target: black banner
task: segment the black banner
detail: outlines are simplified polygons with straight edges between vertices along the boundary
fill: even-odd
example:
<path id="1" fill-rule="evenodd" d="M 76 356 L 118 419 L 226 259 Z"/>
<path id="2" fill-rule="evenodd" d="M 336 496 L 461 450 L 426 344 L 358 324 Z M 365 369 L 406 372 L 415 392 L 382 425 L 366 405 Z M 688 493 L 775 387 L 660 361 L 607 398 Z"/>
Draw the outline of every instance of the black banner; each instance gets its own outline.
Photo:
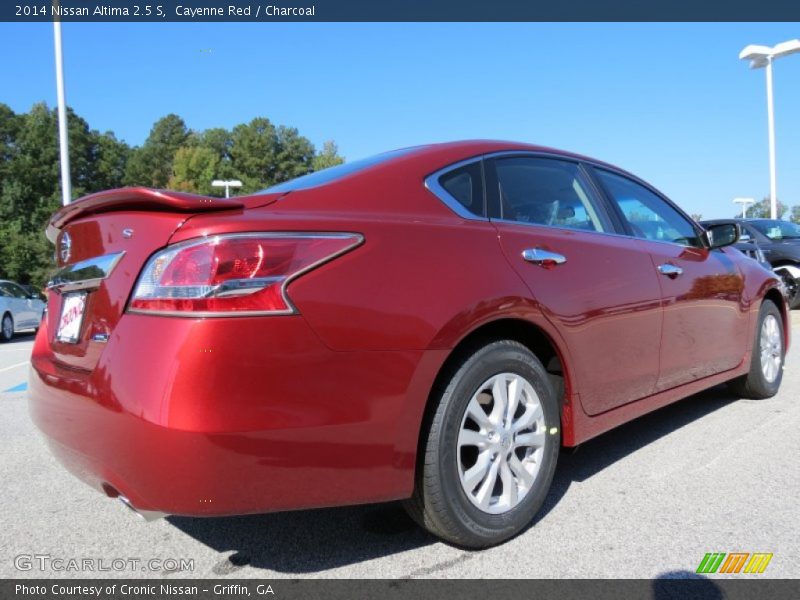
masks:
<path id="1" fill-rule="evenodd" d="M 800 580 L 742 579 L 708 579 L 688 573 L 688 579 L 625 580 L 327 580 L 183 580 L 179 579 L 139 580 L 5 580 L 0 582 L 0 598 L 70 600 L 123 600 L 156 598 L 170 600 L 211 600 L 248 598 L 270 600 L 311 600 L 315 599 L 344 600 L 378 599 L 383 600 L 422 600 L 468 599 L 514 600 L 555 598 L 559 600 L 583 599 L 602 600 L 647 599 L 659 600 L 728 599 L 745 599 L 796 600 L 800 595 Z"/>
<path id="2" fill-rule="evenodd" d="M 800 3 L 796 0 L 770 0 L 762 2 L 747 0 L 573 0 L 566 2 L 546 0 L 278 0 L 159 0 L 4 0 L 0 5 L 0 21 L 15 22 L 43 22 L 59 19 L 65 22 L 310 22 L 526 22 L 559 21 L 660 21 L 731 22 L 754 21 L 759 22 L 800 20 Z"/>

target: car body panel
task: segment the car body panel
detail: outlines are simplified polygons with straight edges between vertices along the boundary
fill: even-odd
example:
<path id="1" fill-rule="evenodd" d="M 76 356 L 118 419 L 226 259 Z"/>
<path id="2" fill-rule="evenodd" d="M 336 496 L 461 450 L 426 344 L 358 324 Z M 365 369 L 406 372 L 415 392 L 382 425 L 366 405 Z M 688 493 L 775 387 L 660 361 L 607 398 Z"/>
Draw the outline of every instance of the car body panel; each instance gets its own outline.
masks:
<path id="1" fill-rule="evenodd" d="M 79 343 L 65 343 L 57 340 L 53 329 L 50 342 L 54 360 L 66 367 L 88 371 L 94 369 L 105 348 L 105 341 L 111 334 L 124 313 L 131 290 L 145 261 L 154 250 L 166 245 L 171 235 L 187 218 L 186 214 L 163 212 L 122 211 L 101 214 L 74 220 L 67 224 L 57 237 L 57 248 L 65 234 L 70 237 L 71 245 L 69 260 L 58 259 L 60 267 L 96 257 L 117 253 L 123 253 L 110 275 L 88 294 Z M 48 293 L 48 313 L 56 323 L 61 314 L 65 296 L 60 290 L 53 288 Z M 126 238 L 125 230 L 131 234 Z"/>
<path id="2" fill-rule="evenodd" d="M 716 373 L 658 392 L 660 368 L 675 368 L 658 349 L 671 308 L 691 292 L 691 286 L 665 294 L 652 255 L 690 262 L 698 257 L 668 255 L 617 231 L 602 234 L 533 227 L 459 216 L 423 185 L 427 176 L 459 161 L 505 151 L 552 153 L 577 161 L 590 159 L 526 144 L 479 141 L 425 146 L 320 187 L 243 197 L 220 211 L 191 211 L 192 199 L 161 200 L 151 211 L 140 193 L 134 208 L 114 192 L 87 213 L 74 212 L 55 230 L 56 242 L 65 231 L 73 239 L 70 255 L 61 268 L 92 257 L 125 252 L 110 275 L 91 290 L 81 336 L 75 345 L 54 340 L 64 294 L 57 286 L 48 291 L 48 316 L 35 341 L 29 378 L 31 414 L 68 470 L 110 495 L 125 495 L 136 508 L 186 515 L 224 515 L 407 498 L 413 490 L 419 444 L 431 398 L 455 350 L 476 333 L 499 323 L 536 328 L 551 345 L 563 366 L 562 442 L 571 447 L 629 419 L 746 372 L 759 301 L 779 288 L 779 280 L 752 261 L 725 252 L 706 262 L 709 277 L 729 276 L 732 263 L 743 273 L 737 317 L 731 316 L 730 282 L 710 288 L 682 314 L 696 320 L 704 310 L 724 310 L 726 315 L 710 320 L 723 329 L 738 363 L 726 354 L 713 355 Z M 222 233 L 261 232 L 350 232 L 362 235 L 365 243 L 290 282 L 286 291 L 298 313 L 281 316 L 205 318 L 136 314 L 125 311 L 141 267 L 154 252 L 170 244 Z M 520 251 L 533 243 L 564 251 L 569 261 L 551 271 L 518 260 Z M 688 332 L 670 328 L 665 337 L 677 348 L 691 347 Z M 735 322 L 745 331 L 730 334 Z"/>
<path id="3" fill-rule="evenodd" d="M 735 368 L 740 364 L 748 347 L 750 337 L 747 326 L 749 321 L 748 307 L 743 301 L 744 281 L 736 262 L 724 251 L 685 247 L 670 243 L 639 240 L 641 247 L 652 256 L 655 267 L 668 264 L 682 269 L 682 274 L 673 279 L 664 275 L 659 276 L 664 307 L 664 317 L 660 348 L 661 360 L 656 391 L 660 391 Z"/>
<path id="4" fill-rule="evenodd" d="M 211 319 L 175 319 L 127 313 L 115 329 L 96 367 L 89 373 L 68 369 L 51 360 L 46 327 L 34 345 L 30 378 L 32 415 L 38 426 L 57 442 L 56 453 L 80 477 L 99 489 L 106 483 L 142 509 L 164 510 L 177 514 L 220 514 L 258 512 L 266 499 L 273 509 L 395 499 L 411 493 L 417 432 L 398 424 L 419 419 L 423 406 L 413 406 L 408 399 L 425 397 L 414 385 L 419 376 L 427 384 L 444 358 L 439 352 L 424 358 L 421 352 L 337 352 L 327 349 L 299 315 L 274 319 L 243 318 L 226 321 Z M 60 456 L 62 448 L 72 448 L 66 457 Z"/>
<path id="5" fill-rule="evenodd" d="M 659 345 L 652 342 L 661 336 L 663 314 L 658 279 L 648 254 L 630 251 L 637 241 L 620 236 L 507 222 L 494 222 L 508 261 L 524 281 L 570 350 L 570 361 L 575 387 L 581 391 L 581 403 L 588 414 L 596 414 L 652 394 L 658 377 Z M 530 248 L 539 248 L 565 255 L 567 261 L 549 270 L 527 262 L 522 257 L 523 251 Z"/>

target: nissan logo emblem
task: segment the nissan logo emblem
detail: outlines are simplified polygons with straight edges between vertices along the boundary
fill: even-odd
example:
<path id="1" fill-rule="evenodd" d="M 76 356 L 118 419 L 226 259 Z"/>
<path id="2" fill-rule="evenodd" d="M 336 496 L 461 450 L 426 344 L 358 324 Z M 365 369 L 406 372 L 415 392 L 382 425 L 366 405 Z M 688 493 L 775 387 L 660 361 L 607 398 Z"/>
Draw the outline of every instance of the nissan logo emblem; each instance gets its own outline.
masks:
<path id="1" fill-rule="evenodd" d="M 59 254 L 61 261 L 65 263 L 69 260 L 71 253 L 71 244 L 72 246 L 71 238 L 67 232 L 64 232 L 61 237 L 60 241 L 59 250 Z"/>

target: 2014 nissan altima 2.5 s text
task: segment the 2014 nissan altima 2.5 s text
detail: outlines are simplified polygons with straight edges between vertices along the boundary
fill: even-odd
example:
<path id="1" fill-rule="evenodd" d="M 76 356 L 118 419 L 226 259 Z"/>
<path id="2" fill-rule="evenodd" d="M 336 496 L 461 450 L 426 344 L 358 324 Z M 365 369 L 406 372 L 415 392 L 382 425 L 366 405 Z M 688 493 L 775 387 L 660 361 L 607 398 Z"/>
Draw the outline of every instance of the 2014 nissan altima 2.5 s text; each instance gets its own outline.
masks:
<path id="1" fill-rule="evenodd" d="M 52 217 L 46 234 L 56 244 L 57 270 L 49 284 L 47 317 L 35 339 L 30 372 L 30 412 L 60 461 L 78 477 L 143 514 L 226 515 L 401 500 L 418 523 L 450 543 L 472 549 L 498 544 L 526 528 L 546 498 L 561 447 L 573 447 L 620 424 L 724 381 L 742 398 L 768 398 L 779 390 L 789 335 L 784 287 L 775 274 L 731 247 L 739 237 L 738 224 L 728 223 L 703 229 L 657 190 L 622 169 L 578 155 L 514 142 L 469 141 L 407 148 L 316 172 L 230 201 L 136 187 L 97 193 L 66 206 Z"/>

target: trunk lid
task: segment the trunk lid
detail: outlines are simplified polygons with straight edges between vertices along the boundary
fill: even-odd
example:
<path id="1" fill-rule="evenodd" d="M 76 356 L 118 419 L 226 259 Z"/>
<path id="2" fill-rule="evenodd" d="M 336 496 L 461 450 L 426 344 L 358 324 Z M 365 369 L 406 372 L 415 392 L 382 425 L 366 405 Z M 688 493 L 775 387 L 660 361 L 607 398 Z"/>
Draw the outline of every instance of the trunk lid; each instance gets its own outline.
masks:
<path id="1" fill-rule="evenodd" d="M 59 210 L 51 219 L 47 228 L 47 236 L 56 246 L 56 262 L 59 268 L 50 282 L 48 297 L 48 341 L 56 361 L 69 368 L 90 371 L 94 368 L 125 309 L 132 289 L 145 262 L 157 250 L 166 246 L 174 233 L 193 215 L 218 211 L 238 211 L 272 203 L 283 194 L 260 195 L 227 200 L 144 188 L 124 188 L 89 195 Z M 60 325 L 65 335 L 59 338 Z"/>

